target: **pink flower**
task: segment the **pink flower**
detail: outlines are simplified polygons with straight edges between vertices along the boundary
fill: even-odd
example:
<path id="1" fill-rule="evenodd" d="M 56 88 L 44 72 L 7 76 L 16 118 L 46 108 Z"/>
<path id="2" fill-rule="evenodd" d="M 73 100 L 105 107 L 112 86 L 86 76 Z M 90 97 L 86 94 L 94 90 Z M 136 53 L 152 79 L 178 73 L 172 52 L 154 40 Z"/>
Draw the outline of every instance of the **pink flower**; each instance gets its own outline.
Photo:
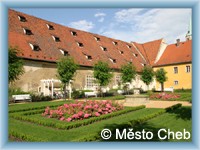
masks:
<path id="1" fill-rule="evenodd" d="M 91 114 L 86 114 L 85 113 L 84 118 L 88 118 L 90 115 Z"/>
<path id="2" fill-rule="evenodd" d="M 95 116 L 97 117 L 101 115 L 97 112 L 95 112 Z"/>
<path id="3" fill-rule="evenodd" d="M 73 118 L 68 118 L 67 120 L 69 123 L 72 119 Z"/>
<path id="4" fill-rule="evenodd" d="M 61 117 L 60 119 L 62 122 L 65 118 L 66 117 Z"/>

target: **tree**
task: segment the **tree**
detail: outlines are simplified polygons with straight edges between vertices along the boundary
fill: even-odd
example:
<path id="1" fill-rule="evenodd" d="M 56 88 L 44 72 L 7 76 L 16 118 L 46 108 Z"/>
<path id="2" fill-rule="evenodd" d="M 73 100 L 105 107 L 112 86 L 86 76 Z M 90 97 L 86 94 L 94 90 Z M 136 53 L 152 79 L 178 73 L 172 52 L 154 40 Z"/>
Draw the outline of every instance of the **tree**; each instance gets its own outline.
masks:
<path id="1" fill-rule="evenodd" d="M 148 66 L 145 66 L 142 70 L 141 80 L 147 85 L 149 91 L 149 85 L 153 80 L 154 72 L 152 68 Z"/>
<path id="2" fill-rule="evenodd" d="M 58 78 L 60 79 L 64 86 L 63 85 L 64 93 L 64 98 L 66 101 L 66 86 L 69 85 L 70 79 L 71 81 L 75 73 L 78 68 L 78 65 L 74 62 L 73 58 L 69 57 L 62 57 L 59 61 L 58 59 L 57 66 Z"/>
<path id="3" fill-rule="evenodd" d="M 126 64 L 122 66 L 121 67 L 121 72 L 122 74 L 121 79 L 123 83 L 128 83 L 126 82 L 131 83 L 132 79 L 135 79 L 136 72 L 136 68 L 135 67 L 132 63 L 127 63 L 129 64 Z"/>
<path id="4" fill-rule="evenodd" d="M 101 87 L 104 86 L 108 85 L 113 75 L 112 76 L 111 69 L 109 67 L 108 63 L 102 61 L 98 61 L 94 66 L 94 70 L 93 75 L 94 73 L 94 78 L 98 79 L 97 80 L 97 84 L 98 82 L 100 86 L 100 92 L 102 97 Z"/>
<path id="5" fill-rule="evenodd" d="M 156 71 L 155 73 L 156 79 L 161 85 L 161 90 L 163 93 L 164 89 L 164 82 L 167 81 L 167 75 L 166 77 L 167 72 L 162 68 L 161 68 L 157 70 Z"/>
<path id="6" fill-rule="evenodd" d="M 19 52 L 17 48 L 9 47 L 8 52 L 9 57 L 8 70 L 9 74 L 8 72 L 9 76 L 8 74 L 9 78 L 9 83 L 15 82 L 14 81 L 19 79 L 19 76 L 23 74 L 24 72 L 23 63 L 22 59 L 17 56 Z"/>

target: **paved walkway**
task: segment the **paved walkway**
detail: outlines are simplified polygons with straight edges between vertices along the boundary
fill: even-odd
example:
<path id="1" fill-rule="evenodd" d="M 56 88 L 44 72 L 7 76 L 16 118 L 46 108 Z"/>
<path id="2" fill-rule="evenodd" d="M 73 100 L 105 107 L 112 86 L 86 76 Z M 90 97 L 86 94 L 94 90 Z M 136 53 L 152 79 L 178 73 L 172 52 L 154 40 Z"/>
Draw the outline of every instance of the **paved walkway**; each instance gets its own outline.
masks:
<path id="1" fill-rule="evenodd" d="M 182 101 L 164 101 L 154 100 L 150 100 L 149 103 L 144 104 L 146 105 L 146 108 L 166 108 L 176 104 L 181 103 L 183 107 L 184 106 L 192 106 L 192 104 L 188 102 Z M 124 103 L 124 106 L 136 106 L 138 105 L 133 105 L 126 103 Z"/>

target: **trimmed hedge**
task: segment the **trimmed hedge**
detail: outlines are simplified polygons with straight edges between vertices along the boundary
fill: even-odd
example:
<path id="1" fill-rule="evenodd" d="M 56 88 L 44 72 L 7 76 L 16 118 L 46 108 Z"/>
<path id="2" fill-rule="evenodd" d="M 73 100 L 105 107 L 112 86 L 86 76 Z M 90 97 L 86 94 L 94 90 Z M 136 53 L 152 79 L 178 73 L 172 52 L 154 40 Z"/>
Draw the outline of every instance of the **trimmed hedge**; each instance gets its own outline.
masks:
<path id="1" fill-rule="evenodd" d="M 169 112 L 173 111 L 182 106 L 183 105 L 179 103 L 177 104 L 176 104 L 172 106 L 165 109 L 168 113 Z"/>
<path id="2" fill-rule="evenodd" d="M 9 130 L 9 136 L 14 137 L 21 140 L 31 142 L 29 141 L 34 142 L 46 142 L 49 140 L 37 138 L 32 136 L 21 133 L 13 130 Z"/>
<path id="3" fill-rule="evenodd" d="M 134 111 L 145 108 L 145 106 L 143 105 L 135 107 L 131 108 L 128 108 L 115 112 L 108 114 L 103 115 L 98 117 L 95 117 L 79 121 L 71 122 L 72 123 L 59 122 L 59 119 L 58 122 L 46 122 L 45 120 L 37 119 L 32 117 L 28 117 L 25 115 L 30 115 L 35 114 L 42 113 L 44 110 L 41 112 L 41 110 L 36 111 L 32 112 L 25 113 L 19 114 L 14 114 L 9 116 L 12 117 L 12 118 L 24 121 L 26 121 L 34 123 L 41 125 L 50 127 L 59 129 L 68 130 L 73 128 L 77 128 L 78 127 L 83 126 L 94 123 L 95 122 L 111 118 L 117 116 Z"/>

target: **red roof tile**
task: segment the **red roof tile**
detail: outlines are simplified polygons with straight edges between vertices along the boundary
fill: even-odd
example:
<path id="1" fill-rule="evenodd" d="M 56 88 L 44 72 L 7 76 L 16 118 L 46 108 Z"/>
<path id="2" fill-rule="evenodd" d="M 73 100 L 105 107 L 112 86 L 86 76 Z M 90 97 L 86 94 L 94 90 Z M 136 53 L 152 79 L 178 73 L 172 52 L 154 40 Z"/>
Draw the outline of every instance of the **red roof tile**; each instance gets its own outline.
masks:
<path id="1" fill-rule="evenodd" d="M 188 41 L 182 42 L 181 41 L 179 46 L 175 46 L 177 45 L 175 44 L 168 45 L 166 49 L 160 59 L 154 66 L 157 66 L 168 65 L 181 63 L 192 62 L 192 40 L 190 40 Z"/>
<path id="2" fill-rule="evenodd" d="M 138 71 L 141 71 L 142 65 L 147 63 L 139 54 L 136 58 L 133 54 L 139 53 L 132 45 L 129 49 L 127 46 L 132 44 L 118 40 L 95 34 L 71 28 L 41 19 L 19 12 L 13 10 L 9 10 L 9 46 L 17 46 L 21 51 L 20 57 L 39 60 L 50 61 L 54 62 L 62 56 L 62 54 L 59 49 L 62 49 L 68 52 L 70 56 L 72 56 L 79 65 L 86 66 L 92 66 L 96 61 L 101 60 L 108 62 L 111 68 L 119 69 L 121 65 L 126 63 L 130 61 L 135 65 Z M 33 51 L 28 43 L 36 44 L 40 47 L 41 51 Z M 23 29 L 24 28 L 32 30 L 33 35 L 25 35 Z M 18 15 L 24 16 L 27 21 L 25 22 L 21 22 L 18 17 Z M 52 36 L 60 37 L 60 42 L 55 42 Z M 55 30 L 49 30 L 46 24 L 52 25 Z M 93 60 L 88 60 L 85 56 L 91 56 Z M 73 36 L 70 31 L 73 31 L 77 33 L 77 35 Z M 108 51 L 102 51 L 101 46 L 106 48 Z M 116 63 L 112 63 L 109 58 L 116 60 Z M 82 43 L 83 47 L 78 46 L 77 42 Z M 96 37 L 100 38 L 100 41 L 96 41 L 95 38 Z M 112 43 L 113 41 L 118 43 L 116 45 Z M 151 48 L 150 44 L 146 46 Z M 119 53 L 123 50 L 123 54 Z"/>

